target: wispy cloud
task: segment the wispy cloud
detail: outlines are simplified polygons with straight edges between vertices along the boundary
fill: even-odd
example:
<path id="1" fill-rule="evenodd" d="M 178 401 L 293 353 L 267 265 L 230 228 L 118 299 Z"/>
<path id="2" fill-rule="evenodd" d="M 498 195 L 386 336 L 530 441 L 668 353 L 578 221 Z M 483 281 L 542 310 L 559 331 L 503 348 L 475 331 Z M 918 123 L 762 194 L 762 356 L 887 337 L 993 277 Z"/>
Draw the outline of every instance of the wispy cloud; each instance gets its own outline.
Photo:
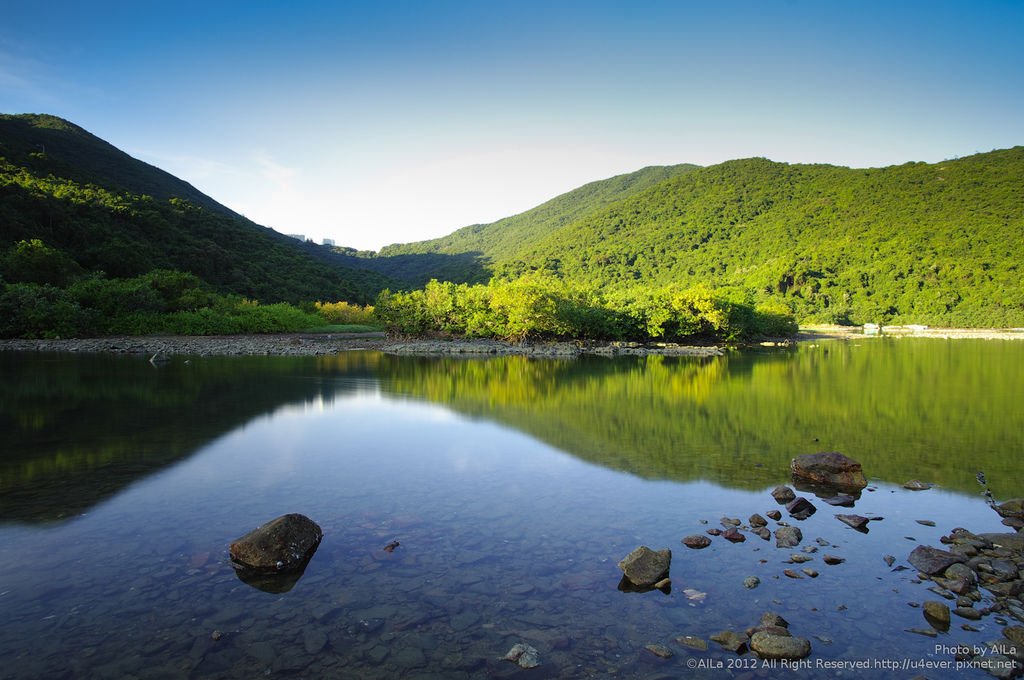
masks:
<path id="1" fill-rule="evenodd" d="M 127 151 L 133 156 L 191 182 L 220 178 L 238 178 L 247 174 L 244 170 L 235 165 L 218 160 L 194 155 L 182 154 L 173 154 L 158 150 L 134 148 Z"/>
<path id="2" fill-rule="evenodd" d="M 0 41 L 0 112 L 41 112 L 64 113 L 68 101 L 75 100 L 84 101 L 100 99 L 105 96 L 102 90 L 95 87 L 67 80 L 48 62 L 24 56 L 27 52 L 9 40 Z"/>
<path id="3" fill-rule="evenodd" d="M 299 174 L 299 169 L 282 165 L 272 158 L 270 154 L 263 150 L 259 150 L 252 153 L 262 178 L 274 185 L 277 191 L 284 193 L 292 193 L 295 189 L 295 180 Z"/>

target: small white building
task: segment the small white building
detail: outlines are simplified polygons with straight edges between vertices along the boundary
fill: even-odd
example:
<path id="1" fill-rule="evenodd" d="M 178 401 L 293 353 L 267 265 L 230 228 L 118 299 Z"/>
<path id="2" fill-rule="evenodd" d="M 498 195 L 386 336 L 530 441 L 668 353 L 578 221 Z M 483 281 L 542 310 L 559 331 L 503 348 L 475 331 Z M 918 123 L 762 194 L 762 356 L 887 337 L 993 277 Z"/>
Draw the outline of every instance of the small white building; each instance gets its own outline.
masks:
<path id="1" fill-rule="evenodd" d="M 305 235 L 301 234 L 287 234 L 287 236 L 296 239 L 300 241 L 305 241 Z"/>
<path id="2" fill-rule="evenodd" d="M 332 247 L 336 246 L 335 245 L 335 241 L 334 239 L 324 238 L 322 242 L 322 245 Z"/>

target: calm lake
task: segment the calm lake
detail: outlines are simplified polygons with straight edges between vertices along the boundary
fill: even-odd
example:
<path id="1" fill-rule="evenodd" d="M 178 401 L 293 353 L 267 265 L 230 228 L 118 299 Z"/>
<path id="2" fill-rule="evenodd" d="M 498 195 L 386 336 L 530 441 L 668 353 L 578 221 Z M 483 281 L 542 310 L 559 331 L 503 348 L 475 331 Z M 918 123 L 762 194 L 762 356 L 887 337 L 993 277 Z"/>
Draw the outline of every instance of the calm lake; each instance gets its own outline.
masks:
<path id="1" fill-rule="evenodd" d="M 662 357 L 566 360 L 409 358 L 359 351 L 326 358 L 176 358 L 154 367 L 143 357 L 0 353 L 0 678 L 463 678 L 895 677 L 883 664 L 900 664 L 896 677 L 992 677 L 980 670 L 937 670 L 929 664 L 952 661 L 951 647 L 997 639 L 1002 626 L 991 616 L 931 638 L 905 630 L 928 627 L 917 604 L 936 597 L 906 564 L 908 552 L 961 526 L 977 532 L 1008 531 L 985 503 L 976 474 L 983 470 L 998 501 L 1024 495 L 1024 342 L 875 339 L 700 359 Z M 788 482 L 792 456 L 833 449 L 861 461 L 871 484 L 853 509 L 833 508 L 808 493 L 819 512 L 803 521 L 782 517 L 804 531 L 801 547 L 785 549 L 752 535 L 737 545 L 716 537 L 704 551 L 683 547 L 682 537 L 777 508 L 770 489 Z M 287 512 L 301 512 L 321 524 L 325 537 L 300 579 L 286 592 L 267 592 L 238 579 L 228 560 L 227 544 L 258 525 Z M 704 652 L 676 641 L 754 626 L 765 611 L 779 612 L 813 647 L 808 669 L 765 668 L 754 655 L 736 656 L 712 641 Z M 673 550 L 671 594 L 620 592 L 618 561 L 639 545 Z M 521 641 L 539 650 L 541 666 L 527 671 L 499 658 Z M 864 535 L 834 519 L 839 511 L 878 518 Z M 821 547 L 805 565 L 787 561 L 804 547 Z M 791 579 L 782 570 L 812 567 L 820 576 Z M 937 484 L 921 493 L 901 488 L 911 478 Z M 831 661 L 865 662 L 869 668 L 828 670 Z M 664 644 L 674 655 L 663 660 L 644 647 Z M 846 559 L 833 567 L 821 561 L 825 551 Z"/>

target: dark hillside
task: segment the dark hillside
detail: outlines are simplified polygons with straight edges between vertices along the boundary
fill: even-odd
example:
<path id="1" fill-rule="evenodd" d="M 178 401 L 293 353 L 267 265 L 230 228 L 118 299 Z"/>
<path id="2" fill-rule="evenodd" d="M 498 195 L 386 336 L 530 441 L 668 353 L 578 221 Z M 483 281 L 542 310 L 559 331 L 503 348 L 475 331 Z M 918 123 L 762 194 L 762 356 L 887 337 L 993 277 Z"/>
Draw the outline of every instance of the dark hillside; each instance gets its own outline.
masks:
<path id="1" fill-rule="evenodd" d="M 129 278 L 162 268 L 194 273 L 218 292 L 239 294 L 266 302 L 323 299 L 368 302 L 392 282 L 376 273 L 343 265 L 324 248 L 324 257 L 313 257 L 308 246 L 243 218 L 176 177 L 133 158 L 69 122 L 50 116 L 0 115 L 0 252 L 20 241 L 38 239 L 66 254 L 86 271 L 101 271 L 112 277 Z"/>

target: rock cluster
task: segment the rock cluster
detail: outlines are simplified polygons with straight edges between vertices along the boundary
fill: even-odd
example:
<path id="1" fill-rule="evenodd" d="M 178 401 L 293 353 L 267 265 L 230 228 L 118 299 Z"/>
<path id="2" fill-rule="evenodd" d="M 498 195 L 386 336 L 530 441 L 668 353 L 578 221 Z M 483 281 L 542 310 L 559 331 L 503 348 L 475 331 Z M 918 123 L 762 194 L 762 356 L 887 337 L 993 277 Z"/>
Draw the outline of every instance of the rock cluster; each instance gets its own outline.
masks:
<path id="1" fill-rule="evenodd" d="M 942 550 L 926 546 L 917 546 L 907 559 L 923 576 L 933 581 L 942 592 L 948 593 L 957 603 L 961 614 L 983 599 L 980 591 L 984 589 L 995 602 L 979 612 L 983 615 L 994 612 L 1004 613 L 1024 622 L 1024 606 L 1021 599 L 1024 593 L 1024 535 L 1017 533 L 996 533 L 974 534 L 961 527 L 940 539 L 950 550 Z M 962 618 L 975 618 L 970 615 Z"/>
<path id="2" fill-rule="evenodd" d="M 766 612 L 761 617 L 758 624 L 741 633 L 729 630 L 719 632 L 710 637 L 725 649 L 740 654 L 749 648 L 763 659 L 794 660 L 805 658 L 811 654 L 811 645 L 808 639 L 793 636 L 789 630 L 789 623 L 776 613 Z"/>
<path id="3" fill-rule="evenodd" d="M 385 342 L 383 333 L 361 333 L 357 334 L 284 334 L 217 336 L 130 336 L 99 338 L 67 339 L 0 340 L 0 351 L 54 351 L 82 353 L 126 354 L 165 358 L 175 355 L 204 356 L 220 355 L 235 356 L 285 356 L 330 355 L 345 351 L 363 349 L 380 349 Z"/>

